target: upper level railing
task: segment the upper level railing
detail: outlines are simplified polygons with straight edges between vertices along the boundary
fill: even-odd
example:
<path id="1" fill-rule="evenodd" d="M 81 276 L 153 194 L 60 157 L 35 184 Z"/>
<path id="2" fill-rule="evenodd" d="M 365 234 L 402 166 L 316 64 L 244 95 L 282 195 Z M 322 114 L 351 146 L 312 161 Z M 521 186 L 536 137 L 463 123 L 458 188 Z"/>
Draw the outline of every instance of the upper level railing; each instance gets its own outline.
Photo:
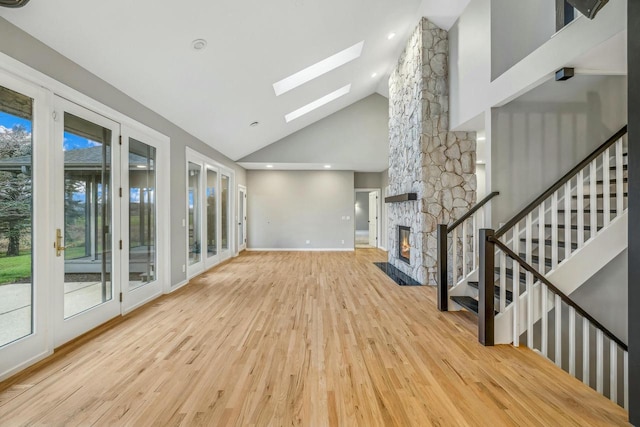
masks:
<path id="1" fill-rule="evenodd" d="M 442 311 L 448 311 L 448 287 L 458 284 L 459 278 L 466 278 L 469 273 L 476 269 L 479 261 L 478 242 L 478 230 L 485 226 L 486 215 L 486 209 L 489 203 L 500 192 L 492 192 L 468 211 L 451 225 L 439 224 L 437 229 L 438 253 L 437 261 L 438 275 L 438 309 Z M 453 262 L 449 263 L 449 254 Z M 451 271 L 448 270 L 451 265 Z"/>

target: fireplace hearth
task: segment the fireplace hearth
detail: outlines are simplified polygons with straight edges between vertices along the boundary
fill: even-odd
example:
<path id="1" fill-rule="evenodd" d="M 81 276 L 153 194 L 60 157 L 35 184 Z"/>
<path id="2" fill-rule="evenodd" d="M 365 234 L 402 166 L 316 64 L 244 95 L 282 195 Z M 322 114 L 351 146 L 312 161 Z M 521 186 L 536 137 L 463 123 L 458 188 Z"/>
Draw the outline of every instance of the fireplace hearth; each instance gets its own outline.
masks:
<path id="1" fill-rule="evenodd" d="M 410 243 L 410 227 L 402 226 L 398 226 L 398 255 L 399 259 L 408 264 L 410 264 L 410 252 L 411 248 Z"/>

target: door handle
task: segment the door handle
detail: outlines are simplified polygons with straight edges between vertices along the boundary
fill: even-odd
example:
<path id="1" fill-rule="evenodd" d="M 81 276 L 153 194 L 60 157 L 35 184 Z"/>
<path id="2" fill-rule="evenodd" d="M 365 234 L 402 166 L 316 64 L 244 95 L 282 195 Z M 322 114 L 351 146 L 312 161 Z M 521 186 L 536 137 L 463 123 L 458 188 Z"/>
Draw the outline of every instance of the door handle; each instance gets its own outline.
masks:
<path id="1" fill-rule="evenodd" d="M 56 237 L 54 245 L 54 247 L 56 251 L 56 257 L 60 257 L 65 248 L 62 244 L 62 233 L 60 228 L 56 229 Z"/>

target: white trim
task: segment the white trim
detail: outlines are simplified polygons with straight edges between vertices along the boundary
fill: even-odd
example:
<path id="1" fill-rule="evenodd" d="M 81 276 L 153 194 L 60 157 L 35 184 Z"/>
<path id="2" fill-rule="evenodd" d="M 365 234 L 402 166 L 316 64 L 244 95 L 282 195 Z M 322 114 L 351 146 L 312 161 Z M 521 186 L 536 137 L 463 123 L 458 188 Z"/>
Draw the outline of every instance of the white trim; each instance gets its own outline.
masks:
<path id="1" fill-rule="evenodd" d="M 381 224 L 383 204 L 382 206 L 383 188 L 354 188 L 354 200 L 355 198 L 355 193 L 365 193 L 376 192 L 378 201 L 377 212 L 377 241 L 377 248 L 381 248 L 382 224 Z M 355 199 L 354 201 L 354 219 L 353 223 L 354 231 L 354 248 L 356 243 L 355 240 L 356 223 L 355 218 Z"/>
<path id="2" fill-rule="evenodd" d="M 380 246 L 379 245 L 378 249 L 388 252 L 388 249 L 386 247 Z"/>
<path id="3" fill-rule="evenodd" d="M 353 252 L 356 250 L 353 248 L 247 248 L 246 251 L 257 252 L 267 252 L 271 251 L 278 252 Z"/>
<path id="4" fill-rule="evenodd" d="M 239 221 L 244 212 L 246 215 L 247 209 L 247 203 L 248 199 L 247 192 L 247 187 L 243 185 L 237 184 L 237 194 L 238 196 L 236 202 L 237 205 L 236 210 L 236 224 L 240 226 Z M 236 240 L 237 244 L 236 251 L 234 256 L 238 256 L 239 252 L 246 250 L 247 246 L 246 241 L 248 241 L 247 236 L 247 223 L 246 218 L 242 218 L 242 236 L 244 239 L 244 241 L 240 241 L 239 237 L 240 233 L 240 227 L 237 230 L 237 238 Z M 241 191 L 244 195 L 243 212 L 240 211 L 240 195 Z"/>

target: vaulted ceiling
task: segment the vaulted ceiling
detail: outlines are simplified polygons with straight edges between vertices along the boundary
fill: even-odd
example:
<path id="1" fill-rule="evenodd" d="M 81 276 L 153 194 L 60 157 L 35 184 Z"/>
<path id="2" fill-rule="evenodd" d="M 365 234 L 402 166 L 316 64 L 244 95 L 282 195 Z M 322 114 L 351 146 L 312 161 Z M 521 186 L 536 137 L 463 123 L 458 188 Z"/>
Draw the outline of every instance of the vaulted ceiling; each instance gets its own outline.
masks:
<path id="1" fill-rule="evenodd" d="M 234 160 L 240 159 L 354 103 L 376 92 L 386 95 L 388 77 L 409 35 L 422 15 L 448 29 L 470 0 L 193 0 L 186 2 L 170 2 L 166 0 L 58 0 L 54 1 L 32 0 L 26 7 L 19 9 L 0 9 L 1 16 Z M 275 95 L 273 83 L 363 41 L 362 56 L 280 96 Z M 285 115 L 350 83 L 349 93 L 289 123 L 285 122 Z M 193 50 L 192 41 L 203 38 L 208 43 L 203 50 Z"/>

